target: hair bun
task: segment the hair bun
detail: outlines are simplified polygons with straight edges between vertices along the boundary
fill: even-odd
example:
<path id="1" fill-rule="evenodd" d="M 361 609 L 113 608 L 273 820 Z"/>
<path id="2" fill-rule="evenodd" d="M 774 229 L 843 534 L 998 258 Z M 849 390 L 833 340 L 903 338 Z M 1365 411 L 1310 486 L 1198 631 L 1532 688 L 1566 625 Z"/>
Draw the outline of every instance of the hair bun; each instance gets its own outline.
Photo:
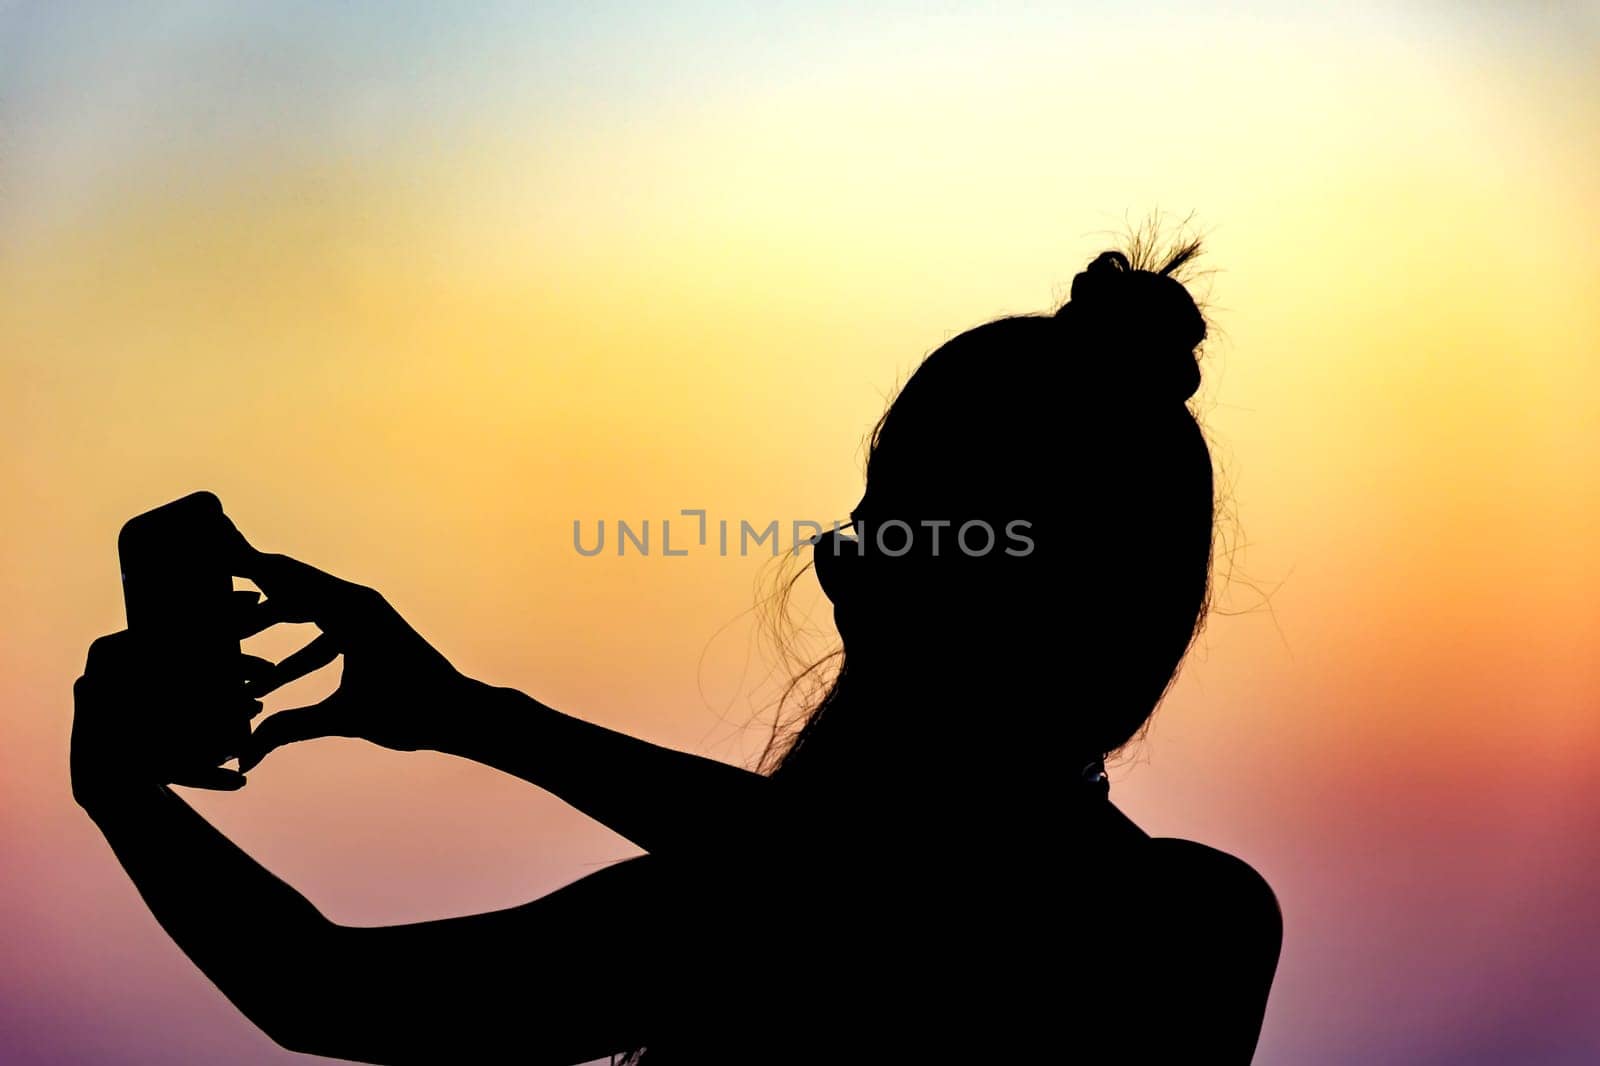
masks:
<path id="1" fill-rule="evenodd" d="M 1193 257 L 1199 248 L 1190 245 L 1171 257 L 1160 270 L 1138 269 L 1122 251 L 1105 251 L 1073 279 L 1069 302 L 1057 311 L 1056 317 L 1070 323 L 1079 342 L 1088 341 L 1085 357 L 1103 361 L 1097 369 L 1109 377 L 1121 380 L 1126 389 L 1156 397 L 1186 401 L 1200 386 L 1200 372 L 1195 350 L 1207 335 L 1204 317 L 1184 286 L 1169 273 Z"/>

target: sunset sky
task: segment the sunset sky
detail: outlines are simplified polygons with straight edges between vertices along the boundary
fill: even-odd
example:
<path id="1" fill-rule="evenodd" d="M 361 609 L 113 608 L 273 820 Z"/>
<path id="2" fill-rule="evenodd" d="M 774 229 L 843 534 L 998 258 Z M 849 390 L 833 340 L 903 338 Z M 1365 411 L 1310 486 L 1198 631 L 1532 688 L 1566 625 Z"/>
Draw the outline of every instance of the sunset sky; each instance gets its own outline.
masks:
<path id="1" fill-rule="evenodd" d="M 1303 1066 L 1600 1062 L 1600 52 L 1600 17 L 1589 4 L 1440 3 L 1378 5 L 1162 4 L 624 4 L 0 3 L 0 600 L 0 1061 L 16 1063 L 286 1063 L 162 935 L 67 788 L 70 689 L 90 640 L 123 624 L 114 538 L 129 516 L 197 488 L 212 489 L 253 541 L 376 587 L 466 672 L 658 741 L 748 764 L 777 682 L 751 610 L 775 566 L 769 557 L 578 555 L 571 524 L 659 521 L 692 507 L 735 523 L 843 518 L 860 494 L 863 435 L 921 356 L 957 332 L 1001 314 L 1053 308 L 1086 261 L 1154 211 L 1208 237 L 1202 294 L 1215 321 L 1198 402 L 1227 488 L 1217 613 L 1146 738 L 1113 768 L 1113 798 L 1155 835 L 1188 836 L 1240 854 L 1276 887 L 1287 934 L 1257 1061 Z M 367 925 L 518 904 L 629 852 L 626 844 L 536 789 L 462 762 L 327 740 L 278 752 L 239 794 L 194 797 L 211 818 L 336 920 Z M 275 698 L 290 706 L 335 683 L 325 672 Z M 306 635 L 279 632 L 261 646 L 283 652 Z"/>

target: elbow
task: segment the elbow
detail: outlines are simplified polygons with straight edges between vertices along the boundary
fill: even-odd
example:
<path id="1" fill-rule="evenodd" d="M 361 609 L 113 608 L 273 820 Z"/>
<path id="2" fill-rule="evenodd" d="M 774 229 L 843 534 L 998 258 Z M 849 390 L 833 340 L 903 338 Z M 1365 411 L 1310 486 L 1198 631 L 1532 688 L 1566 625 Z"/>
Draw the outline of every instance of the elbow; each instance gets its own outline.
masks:
<path id="1" fill-rule="evenodd" d="M 352 1057 L 333 1050 L 341 1002 L 349 999 L 349 989 L 341 989 L 337 975 L 346 970 L 341 960 L 341 927 L 323 919 L 307 935 L 288 938 L 290 943 L 276 943 L 253 957 L 248 984 L 243 988 L 225 990 L 242 1013 L 264 1034 L 281 1048 L 298 1053 L 347 1058 Z"/>
<path id="2" fill-rule="evenodd" d="M 297 991 L 280 990 L 278 993 L 241 1009 L 248 1019 L 265 1035 L 281 1048 L 295 1053 L 328 1056 L 332 1054 L 327 1048 L 327 1026 L 318 1016 L 327 1010 L 326 1006 L 311 1002 Z"/>
<path id="3" fill-rule="evenodd" d="M 296 997 L 284 997 L 284 1001 L 259 1005 L 244 1011 L 248 1019 L 264 1034 L 281 1048 L 295 1053 L 317 1055 L 324 1054 L 318 1047 L 317 1026 L 308 1023 L 306 1015 L 292 1002 Z"/>
<path id="4" fill-rule="evenodd" d="M 316 1042 L 297 1030 L 284 1026 L 263 1024 L 261 1020 L 256 1020 L 256 1025 L 278 1046 L 284 1050 L 297 1054 L 326 1057 L 315 1045 Z"/>
<path id="5" fill-rule="evenodd" d="M 351 1026 L 348 1020 L 339 1020 L 337 1007 L 328 1002 L 305 1002 L 295 995 L 286 1001 L 248 1014 L 251 1021 L 272 1041 L 285 1050 L 299 1054 L 350 1061 L 375 1063 L 398 1062 L 393 1058 L 373 1055 L 372 1050 L 354 1047 L 350 1035 Z"/>
<path id="6" fill-rule="evenodd" d="M 309 1029 L 302 1028 L 284 1030 L 277 1033 L 269 1031 L 267 1035 L 281 1048 L 292 1053 L 320 1058 L 377 1064 L 398 1062 L 399 1060 L 373 1058 L 362 1055 L 342 1046 L 341 1042 L 325 1040 L 325 1035 Z"/>
<path id="7" fill-rule="evenodd" d="M 396 960 L 374 957 L 363 948 L 362 930 L 326 922 L 301 946 L 291 965 L 280 968 L 271 981 L 271 988 L 245 1012 L 252 1022 L 277 1045 L 294 1053 L 355 1062 L 397 1065 L 448 1060 L 413 1036 L 407 1007 L 391 1000 L 394 986 L 386 980 Z"/>

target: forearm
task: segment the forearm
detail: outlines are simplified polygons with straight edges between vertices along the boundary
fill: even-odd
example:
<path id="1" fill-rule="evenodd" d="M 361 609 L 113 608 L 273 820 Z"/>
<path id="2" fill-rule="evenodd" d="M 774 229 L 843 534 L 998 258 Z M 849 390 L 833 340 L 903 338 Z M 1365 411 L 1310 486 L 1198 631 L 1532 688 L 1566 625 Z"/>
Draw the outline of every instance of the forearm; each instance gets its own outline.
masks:
<path id="1" fill-rule="evenodd" d="M 736 833 L 770 803 L 771 783 L 766 777 L 725 763 L 658 745 L 563 714 L 514 689 L 482 686 L 476 697 L 450 713 L 436 748 L 441 751 L 483 763 L 542 787 L 650 852 L 700 845 L 723 834 Z"/>
<path id="2" fill-rule="evenodd" d="M 275 1039 L 285 1043 L 301 1002 L 317 994 L 312 987 L 327 943 L 335 929 L 307 899 L 265 869 L 218 831 L 170 789 L 157 785 L 127 786 L 116 794 L 85 805 L 159 924 L 188 956 L 244 1014 Z"/>

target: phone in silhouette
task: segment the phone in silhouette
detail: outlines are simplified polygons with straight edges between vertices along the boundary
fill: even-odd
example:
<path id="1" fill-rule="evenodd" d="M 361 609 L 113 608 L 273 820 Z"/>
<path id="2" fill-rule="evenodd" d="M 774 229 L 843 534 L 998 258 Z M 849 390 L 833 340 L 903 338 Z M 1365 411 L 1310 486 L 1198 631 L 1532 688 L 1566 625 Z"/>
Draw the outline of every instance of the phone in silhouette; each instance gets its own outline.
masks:
<path id="1" fill-rule="evenodd" d="M 239 669 L 240 646 L 232 606 L 233 547 L 241 540 L 216 495 L 202 490 L 131 518 L 120 531 L 118 548 L 128 629 L 164 703 L 153 712 L 176 716 L 171 734 L 179 738 L 177 750 L 170 752 L 175 765 L 215 764 L 235 754 L 248 730 L 248 718 L 237 710 L 241 700 Z"/>

